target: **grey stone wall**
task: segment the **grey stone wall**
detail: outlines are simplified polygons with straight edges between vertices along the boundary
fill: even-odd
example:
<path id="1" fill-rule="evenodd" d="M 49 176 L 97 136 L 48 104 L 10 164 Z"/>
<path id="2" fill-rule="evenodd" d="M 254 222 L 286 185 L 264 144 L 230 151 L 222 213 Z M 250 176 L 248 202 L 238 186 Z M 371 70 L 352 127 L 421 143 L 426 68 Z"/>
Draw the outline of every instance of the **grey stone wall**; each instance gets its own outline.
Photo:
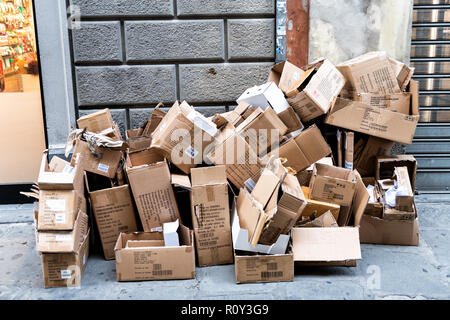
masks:
<path id="1" fill-rule="evenodd" d="M 275 0 L 269 0 L 98 0 L 70 0 L 67 4 L 79 7 L 81 14 L 81 27 L 71 30 L 71 44 L 73 53 L 76 111 L 79 116 L 106 107 L 112 108 L 114 117 L 123 130 L 137 127 L 145 121 L 155 105 L 162 101 L 169 108 L 175 100 L 186 100 L 207 115 L 226 111 L 233 107 L 237 98 L 248 87 L 266 81 L 269 68 L 275 61 Z"/>

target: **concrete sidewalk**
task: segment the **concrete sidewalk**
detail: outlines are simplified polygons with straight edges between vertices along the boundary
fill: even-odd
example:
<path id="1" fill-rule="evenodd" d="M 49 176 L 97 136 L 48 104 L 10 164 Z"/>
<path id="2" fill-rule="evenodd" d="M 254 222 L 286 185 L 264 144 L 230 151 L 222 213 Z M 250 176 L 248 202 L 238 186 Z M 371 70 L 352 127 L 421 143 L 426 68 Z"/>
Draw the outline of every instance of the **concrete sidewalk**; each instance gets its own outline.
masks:
<path id="1" fill-rule="evenodd" d="M 438 195 L 431 196 L 421 195 L 416 198 L 420 222 L 420 247 L 412 247 L 362 245 L 363 258 L 356 268 L 297 268 L 294 282 L 282 283 L 254 284 L 236 285 L 234 275 L 234 265 L 215 267 L 197 268 L 196 280 L 164 281 L 128 283 L 119 283 L 115 281 L 115 261 L 104 261 L 100 255 L 90 256 L 80 289 L 74 288 L 43 289 L 40 257 L 35 250 L 35 242 L 32 218 L 32 205 L 22 205 L 0 206 L 0 299 L 174 299 L 450 299 L 450 196 Z"/>

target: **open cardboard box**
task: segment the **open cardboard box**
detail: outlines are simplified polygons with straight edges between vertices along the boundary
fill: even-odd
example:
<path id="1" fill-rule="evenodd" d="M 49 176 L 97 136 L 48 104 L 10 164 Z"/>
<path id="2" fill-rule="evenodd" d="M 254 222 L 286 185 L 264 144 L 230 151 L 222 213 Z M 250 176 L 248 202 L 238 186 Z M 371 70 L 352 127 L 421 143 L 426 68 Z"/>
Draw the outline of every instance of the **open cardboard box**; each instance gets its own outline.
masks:
<path id="1" fill-rule="evenodd" d="M 322 58 L 303 68 L 306 72 L 296 81 L 286 93 L 289 103 L 304 123 L 327 113 L 329 109 L 333 106 L 337 97 L 344 86 L 345 81 L 344 77 L 329 60 Z"/>
<path id="2" fill-rule="evenodd" d="M 163 232 L 149 232 L 121 233 L 118 238 L 115 247 L 116 265 L 117 281 L 135 281 L 158 280 L 187 279 L 195 279 L 195 253 L 194 236 L 193 232 L 180 224 L 178 231 L 180 246 L 168 247 L 164 246 L 164 237 Z"/>
<path id="3" fill-rule="evenodd" d="M 275 65 L 271 69 L 267 83 L 268 82 L 274 82 L 282 91 L 285 95 L 293 85 L 296 82 L 301 78 L 305 71 L 286 60 Z"/>
<path id="4" fill-rule="evenodd" d="M 293 228 L 291 232 L 293 247 L 294 261 L 297 265 L 316 266 L 356 266 L 356 261 L 361 258 L 359 231 L 360 222 L 369 199 L 369 195 L 359 174 L 356 174 L 356 188 L 353 201 L 351 208 L 354 220 L 353 226 L 344 227 L 318 228 Z"/>
<path id="5" fill-rule="evenodd" d="M 406 166 L 408 169 L 408 173 L 413 191 L 415 190 L 416 173 L 418 165 L 416 159 L 411 155 L 395 155 L 393 156 L 380 156 L 376 158 L 375 175 L 376 180 L 389 179 L 393 177 L 394 173 L 395 167 L 402 167 Z"/>
<path id="6" fill-rule="evenodd" d="M 54 156 L 50 162 L 48 162 L 48 150 L 45 150 L 41 161 L 41 165 L 38 177 L 38 185 L 40 190 L 75 190 L 80 194 L 84 194 L 84 188 L 83 169 L 79 163 L 74 166 L 70 166 L 70 163 L 58 157 Z"/>
<path id="7" fill-rule="evenodd" d="M 164 157 L 155 148 L 152 148 L 141 151 L 132 153 L 128 153 L 126 161 L 126 171 L 132 192 L 144 230 L 148 232 L 152 231 L 161 230 L 163 223 L 176 221 L 180 216 L 171 181 L 171 175 L 168 164 Z"/>
<path id="8" fill-rule="evenodd" d="M 289 105 L 283 93 L 277 86 L 274 82 L 268 82 L 268 83 L 258 86 L 253 87 L 246 90 L 237 100 L 237 104 L 244 102 L 249 104 L 257 108 L 262 108 L 263 110 L 267 110 L 267 108 L 272 108 L 277 114 L 287 109 Z"/>
<path id="9" fill-rule="evenodd" d="M 330 110 L 324 122 L 331 125 L 351 130 L 389 140 L 411 145 L 419 119 L 418 90 L 418 81 L 411 80 L 409 87 L 409 92 L 411 95 L 411 102 L 408 114 L 396 112 L 386 109 L 371 106 L 361 102 L 342 99 L 338 98 L 336 103 Z"/>
<path id="10" fill-rule="evenodd" d="M 89 183 L 88 174 L 85 173 L 85 178 L 86 186 L 91 202 L 91 204 L 98 229 L 105 259 L 110 260 L 115 259 L 114 248 L 118 236 L 122 232 L 133 232 L 138 231 L 137 224 L 136 215 L 129 185 L 124 185 L 115 187 L 99 184 Z"/>

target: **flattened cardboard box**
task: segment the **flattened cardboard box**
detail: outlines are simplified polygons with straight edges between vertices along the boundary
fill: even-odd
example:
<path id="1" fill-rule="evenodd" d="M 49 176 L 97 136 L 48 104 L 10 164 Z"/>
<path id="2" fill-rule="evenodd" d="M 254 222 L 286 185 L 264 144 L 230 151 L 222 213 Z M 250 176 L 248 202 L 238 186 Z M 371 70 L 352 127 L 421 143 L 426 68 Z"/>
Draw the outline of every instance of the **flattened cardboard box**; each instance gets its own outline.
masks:
<path id="1" fill-rule="evenodd" d="M 195 279 L 195 254 L 194 237 L 193 232 L 181 225 L 178 232 L 180 241 L 180 247 L 165 247 L 163 233 L 157 232 L 121 233 L 115 246 L 116 262 L 117 281 L 134 281 L 157 280 L 188 279 Z M 128 241 L 135 242 L 135 245 L 126 247 Z"/>
<path id="2" fill-rule="evenodd" d="M 88 216 L 80 210 L 75 221 L 74 229 L 70 231 L 37 231 L 37 242 L 36 247 L 38 252 L 45 253 L 56 253 L 67 252 L 72 253 L 77 251 L 80 245 L 84 240 L 88 231 Z M 39 225 L 36 227 L 39 228 Z"/>
<path id="3" fill-rule="evenodd" d="M 80 194 L 84 194 L 84 188 L 83 169 L 79 163 L 72 167 L 67 161 L 55 156 L 54 155 L 49 165 L 48 160 L 48 151 L 45 151 L 42 157 L 40 171 L 38 177 L 38 185 L 40 190 L 75 190 Z"/>
<path id="4" fill-rule="evenodd" d="M 115 258 L 114 249 L 115 244 L 120 233 L 134 232 L 138 231 L 135 212 L 130 189 L 128 185 L 94 191 L 90 191 L 87 179 L 86 184 L 89 194 L 101 241 L 105 260 L 111 260 Z"/>
<path id="5" fill-rule="evenodd" d="M 144 231 L 148 232 L 160 229 L 165 222 L 173 222 L 180 218 L 177 204 L 171 182 L 171 176 L 168 165 L 166 160 L 158 162 L 140 165 L 132 167 L 127 167 L 127 175 L 143 227 Z"/>
<path id="6" fill-rule="evenodd" d="M 386 52 L 378 51 L 373 51 L 347 61 L 337 66 L 338 70 L 345 76 L 346 82 L 346 89 L 360 93 L 381 93 L 385 94 L 392 93 L 401 93 L 400 87 L 399 87 L 396 75 L 388 58 Z"/>
<path id="7" fill-rule="evenodd" d="M 288 101 L 295 111 L 300 117 L 303 122 L 309 121 L 322 115 L 327 113 L 334 103 L 337 97 L 344 86 L 345 80 L 343 76 L 329 60 L 321 59 L 306 67 L 308 69 L 295 84 L 294 83 L 287 93 Z"/>
<path id="8" fill-rule="evenodd" d="M 292 252 L 284 254 L 270 255 L 247 255 L 241 252 L 235 252 L 234 256 L 235 262 L 235 271 L 236 283 L 240 284 L 245 283 L 281 282 L 294 280 L 294 261 Z"/>
<path id="9" fill-rule="evenodd" d="M 331 109 L 324 122 L 331 125 L 359 132 L 388 140 L 407 144 L 411 144 L 413 139 L 419 118 L 418 93 L 418 85 L 416 81 L 410 81 L 411 103 L 411 107 L 408 115 L 380 108 L 372 107 L 366 104 L 360 102 L 343 99 L 338 98 L 336 104 Z"/>
<path id="10" fill-rule="evenodd" d="M 295 264 L 311 266 L 356 266 L 356 260 L 361 259 L 361 255 L 359 233 L 359 226 L 369 198 L 369 195 L 360 176 L 356 174 L 356 190 L 351 209 L 354 220 L 354 227 L 310 228 L 293 228 L 291 232 L 293 246 L 294 260 Z"/>
<path id="11" fill-rule="evenodd" d="M 44 288 L 67 287 L 80 287 L 82 276 L 87 264 L 89 253 L 89 237 L 90 233 L 89 230 L 86 236 L 76 252 L 70 253 L 42 253 L 41 256 L 42 267 L 44 282 Z"/>
<path id="12" fill-rule="evenodd" d="M 86 200 L 82 194 L 81 196 L 74 190 L 65 190 L 61 191 L 51 190 L 41 190 L 39 194 L 39 204 L 38 227 L 38 231 L 53 230 L 72 230 L 74 227 L 75 221 L 79 211 L 87 212 Z"/>
<path id="13" fill-rule="evenodd" d="M 264 158 L 267 159 L 271 156 L 274 156 L 286 159 L 285 167 L 290 167 L 296 171 L 300 172 L 306 169 L 311 165 L 323 158 L 331 154 L 331 150 L 321 133 L 315 124 L 306 129 L 294 137 L 281 144 L 279 148 L 273 151 Z"/>
<path id="14" fill-rule="evenodd" d="M 161 150 L 166 158 L 185 173 L 188 174 L 191 168 L 202 163 L 205 150 L 212 141 L 218 131 L 216 125 L 211 121 L 203 116 L 185 101 L 180 104 L 176 102 L 159 124 L 153 133 L 151 146 Z M 178 139 L 172 139 L 175 135 Z"/>
<path id="15" fill-rule="evenodd" d="M 191 169 L 192 184 L 191 199 L 192 218 L 196 243 L 198 263 L 199 266 L 210 266 L 215 265 L 228 264 L 233 262 L 233 250 L 231 236 L 231 231 L 230 212 L 228 194 L 228 187 L 225 166 L 213 166 L 215 167 L 195 168 Z"/>
<path id="16" fill-rule="evenodd" d="M 281 137 L 286 133 L 288 129 L 281 120 L 275 113 L 272 108 L 268 108 L 264 111 L 258 107 L 250 116 L 235 129 L 241 136 L 245 138 L 247 142 L 259 155 L 264 154 L 274 145 L 278 145 Z"/>
<path id="17" fill-rule="evenodd" d="M 89 146 L 87 142 L 81 140 L 77 140 L 73 153 L 71 164 L 73 167 L 76 162 L 86 171 L 108 177 L 109 178 L 113 178 L 115 177 L 122 159 L 122 152 L 113 150 L 106 148 L 101 147 L 96 149 L 100 155 L 99 159 L 90 152 Z"/>

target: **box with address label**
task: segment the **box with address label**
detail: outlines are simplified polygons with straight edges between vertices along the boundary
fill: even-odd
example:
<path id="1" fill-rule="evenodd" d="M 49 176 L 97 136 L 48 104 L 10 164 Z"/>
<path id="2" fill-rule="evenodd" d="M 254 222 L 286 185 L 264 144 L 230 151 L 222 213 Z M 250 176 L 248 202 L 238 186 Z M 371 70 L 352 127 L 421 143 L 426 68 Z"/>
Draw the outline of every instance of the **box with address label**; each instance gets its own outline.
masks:
<path id="1" fill-rule="evenodd" d="M 122 158 L 122 152 L 114 150 L 107 148 L 100 147 L 96 147 L 94 154 L 91 150 L 88 143 L 81 140 L 77 140 L 71 162 L 72 167 L 77 163 L 81 166 L 83 170 L 89 172 L 97 174 L 111 178 L 115 177 L 120 165 Z"/>
<path id="2" fill-rule="evenodd" d="M 39 196 L 39 204 L 38 227 L 38 231 L 53 230 L 72 230 L 74 227 L 75 221 L 79 211 L 87 212 L 86 209 L 86 199 L 75 190 L 41 190 Z"/>

